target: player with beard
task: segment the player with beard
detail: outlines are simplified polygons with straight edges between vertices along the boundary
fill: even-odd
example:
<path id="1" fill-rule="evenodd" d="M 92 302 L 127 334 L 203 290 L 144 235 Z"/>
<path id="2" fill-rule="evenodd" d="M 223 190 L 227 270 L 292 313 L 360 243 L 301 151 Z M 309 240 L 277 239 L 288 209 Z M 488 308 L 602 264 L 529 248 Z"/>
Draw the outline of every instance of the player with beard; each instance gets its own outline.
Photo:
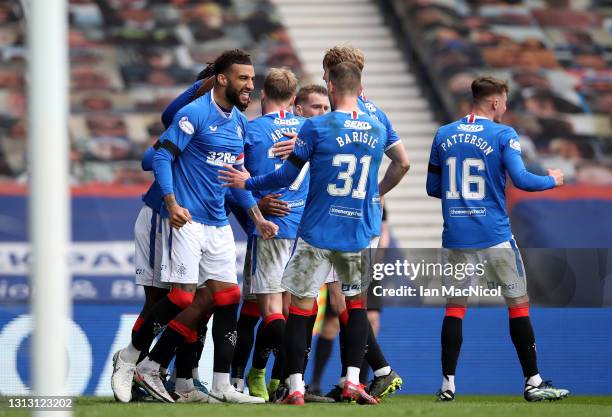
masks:
<path id="1" fill-rule="evenodd" d="M 144 287 L 145 301 L 142 309 L 133 327 L 132 334 L 132 343 L 141 347 L 140 359 L 144 358 L 155 336 L 156 330 L 166 325 L 171 318 L 164 313 L 171 301 L 167 297 L 170 287 L 168 283 L 161 282 L 160 277 L 161 245 L 161 233 L 159 233 L 160 211 L 163 202 L 160 186 L 154 181 L 142 198 L 144 204 L 137 218 L 135 225 L 135 259 L 136 283 Z M 176 111 L 196 98 L 202 95 L 212 87 L 213 66 L 209 65 L 198 74 L 196 82 L 174 100 L 162 114 L 162 123 L 168 128 Z M 141 392 L 127 385 L 122 385 L 121 381 L 126 380 L 131 386 L 130 367 L 122 367 L 129 373 L 124 377 L 118 374 L 116 367 L 120 351 L 113 356 L 113 376 L 111 380 L 111 385 L 116 399 L 121 402 L 129 402 Z M 146 151 L 142 161 L 142 168 L 146 171 L 152 170 L 153 155 L 160 145 L 159 140 Z M 207 391 L 195 375 L 195 379 L 201 391 Z M 180 351 L 177 356 L 182 356 Z M 205 329 L 204 323 L 201 329 Z"/>
<path id="2" fill-rule="evenodd" d="M 229 367 L 235 341 L 236 311 L 240 295 L 236 280 L 235 261 L 235 244 L 223 204 L 224 193 L 216 176 L 216 167 L 225 162 L 238 166 L 242 163 L 243 135 L 246 129 L 246 120 L 239 110 L 247 107 L 253 87 L 254 75 L 250 57 L 241 50 L 225 51 L 215 62 L 215 84 L 213 90 L 184 107 L 177 113 L 171 126 L 161 137 L 161 145 L 155 154 L 153 168 L 164 197 L 162 233 L 164 249 L 162 257 L 162 281 L 171 282 L 177 289 L 177 298 L 184 308 L 170 323 L 155 347 L 138 366 L 135 380 L 157 399 L 169 402 L 176 401 L 165 389 L 159 377 L 159 369 L 168 365 L 178 346 L 185 342 L 194 343 L 197 337 L 197 326 L 201 319 L 210 312 L 210 292 L 214 309 L 213 338 L 215 345 L 213 385 L 209 395 L 218 401 L 229 402 L 259 402 L 254 398 L 237 393 L 229 383 Z M 250 194 L 234 193 L 236 200 L 247 209 L 255 225 L 264 237 L 273 237 L 277 227 L 264 219 Z"/>
<path id="3" fill-rule="evenodd" d="M 361 253 L 375 246 L 381 223 L 380 198 L 398 184 L 408 169 L 407 159 L 398 146 L 392 146 L 387 129 L 377 120 L 358 109 L 358 95 L 361 90 L 361 69 L 351 63 L 343 63 L 330 68 L 328 87 L 331 101 L 336 110 L 330 114 L 308 119 L 300 130 L 294 151 L 280 169 L 263 176 L 253 177 L 226 164 L 220 176 L 232 187 L 262 190 L 290 185 L 296 179 L 306 162 L 310 161 L 311 177 L 308 196 L 299 229 L 296 249 L 283 275 L 281 286 L 292 294 L 285 334 L 286 370 L 291 394 L 282 402 L 297 405 L 304 404 L 303 362 L 306 349 L 306 333 L 313 301 L 333 266 L 344 284 L 342 290 L 349 299 L 349 317 L 346 348 L 347 377 L 342 394 L 343 400 L 377 404 L 377 399 L 366 393 L 359 383 L 359 372 L 366 344 L 368 323 L 364 307 L 363 296 L 369 282 L 367 271 L 368 266 Z M 390 157 L 392 162 L 379 185 L 377 184 L 378 170 L 384 152 Z"/>

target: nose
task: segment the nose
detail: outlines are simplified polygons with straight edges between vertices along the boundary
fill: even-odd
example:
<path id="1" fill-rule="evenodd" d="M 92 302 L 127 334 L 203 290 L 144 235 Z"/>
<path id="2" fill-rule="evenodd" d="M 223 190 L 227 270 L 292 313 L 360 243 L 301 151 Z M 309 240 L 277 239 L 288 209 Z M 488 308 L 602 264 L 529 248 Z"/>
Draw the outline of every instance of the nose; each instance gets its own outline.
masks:
<path id="1" fill-rule="evenodd" d="M 254 81 L 253 79 L 249 79 L 247 82 L 247 86 L 246 87 L 249 91 L 253 91 L 254 89 Z"/>

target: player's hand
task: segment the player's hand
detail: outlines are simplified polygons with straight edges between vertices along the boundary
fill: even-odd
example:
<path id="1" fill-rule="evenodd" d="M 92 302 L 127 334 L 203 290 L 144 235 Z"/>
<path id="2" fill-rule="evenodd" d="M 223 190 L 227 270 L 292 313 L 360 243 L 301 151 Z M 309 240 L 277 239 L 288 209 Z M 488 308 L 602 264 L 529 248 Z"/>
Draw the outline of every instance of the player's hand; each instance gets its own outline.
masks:
<path id="1" fill-rule="evenodd" d="M 168 207 L 169 217 L 170 223 L 172 227 L 178 229 L 185 225 L 187 222 L 192 223 L 192 218 L 188 210 L 188 209 L 182 207 L 177 204 L 174 204 Z"/>
<path id="2" fill-rule="evenodd" d="M 278 230 L 278 226 L 272 222 L 267 220 L 261 220 L 263 221 L 256 222 L 255 226 L 260 235 L 266 240 L 273 238 L 277 234 Z"/>
<path id="3" fill-rule="evenodd" d="M 293 151 L 297 137 L 297 133 L 293 132 L 287 132 L 283 134 L 290 139 L 275 143 L 272 148 L 272 153 L 277 157 L 279 157 L 284 160 L 288 158 L 288 157 Z"/>
<path id="4" fill-rule="evenodd" d="M 269 194 L 264 197 L 257 202 L 258 206 L 263 215 L 269 215 L 281 217 L 286 216 L 290 211 L 288 204 L 284 201 L 277 198 L 281 196 L 281 194 Z"/>
<path id="5" fill-rule="evenodd" d="M 250 178 L 249 172 L 245 169 L 239 170 L 228 164 L 224 164 L 225 170 L 219 170 L 218 173 L 220 174 L 218 178 L 226 183 L 221 186 L 225 187 L 229 187 L 241 189 L 245 189 L 246 180 Z"/>
<path id="6" fill-rule="evenodd" d="M 564 184 L 564 176 L 563 172 L 559 169 L 548 169 L 547 172 L 548 175 L 553 177 L 555 181 L 555 185 L 558 187 Z"/>

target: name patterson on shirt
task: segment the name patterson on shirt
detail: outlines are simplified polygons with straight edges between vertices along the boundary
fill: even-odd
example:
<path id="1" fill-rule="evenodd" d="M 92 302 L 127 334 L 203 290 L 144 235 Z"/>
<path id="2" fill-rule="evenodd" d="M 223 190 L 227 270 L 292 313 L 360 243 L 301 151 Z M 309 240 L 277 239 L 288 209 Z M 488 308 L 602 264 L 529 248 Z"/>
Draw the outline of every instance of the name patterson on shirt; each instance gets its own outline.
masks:
<path id="1" fill-rule="evenodd" d="M 461 143 L 473 145 L 483 151 L 487 156 L 495 150 L 490 146 L 486 140 L 474 134 L 466 133 L 458 133 L 452 135 L 441 142 L 439 146 L 441 147 L 443 151 L 446 151 L 457 143 Z"/>

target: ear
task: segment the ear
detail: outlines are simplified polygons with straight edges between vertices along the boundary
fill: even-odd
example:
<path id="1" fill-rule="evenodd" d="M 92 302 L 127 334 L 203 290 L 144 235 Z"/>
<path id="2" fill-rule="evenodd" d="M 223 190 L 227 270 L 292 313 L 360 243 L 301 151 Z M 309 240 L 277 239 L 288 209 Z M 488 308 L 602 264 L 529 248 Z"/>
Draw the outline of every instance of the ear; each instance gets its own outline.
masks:
<path id="1" fill-rule="evenodd" d="M 296 96 L 294 95 L 291 99 L 289 103 L 289 107 L 292 107 L 294 104 Z"/>
<path id="2" fill-rule="evenodd" d="M 220 86 L 225 87 L 227 86 L 228 82 L 228 80 L 225 74 L 221 73 L 222 74 L 218 74 L 216 78 L 216 81 Z"/>
<path id="3" fill-rule="evenodd" d="M 363 93 L 363 87 L 364 86 L 360 85 L 358 90 L 358 94 L 360 97 Z"/>
<path id="4" fill-rule="evenodd" d="M 266 95 L 264 90 L 262 89 L 260 90 L 261 94 L 261 99 L 264 100 L 266 99 Z"/>
<path id="5" fill-rule="evenodd" d="M 494 111 L 496 111 L 500 105 L 500 100 L 499 98 L 495 98 L 495 99 L 491 101 L 491 105 Z"/>
<path id="6" fill-rule="evenodd" d="M 303 114 L 303 110 L 302 105 L 298 105 L 300 104 L 294 106 L 294 113 L 299 116 L 301 116 Z"/>

